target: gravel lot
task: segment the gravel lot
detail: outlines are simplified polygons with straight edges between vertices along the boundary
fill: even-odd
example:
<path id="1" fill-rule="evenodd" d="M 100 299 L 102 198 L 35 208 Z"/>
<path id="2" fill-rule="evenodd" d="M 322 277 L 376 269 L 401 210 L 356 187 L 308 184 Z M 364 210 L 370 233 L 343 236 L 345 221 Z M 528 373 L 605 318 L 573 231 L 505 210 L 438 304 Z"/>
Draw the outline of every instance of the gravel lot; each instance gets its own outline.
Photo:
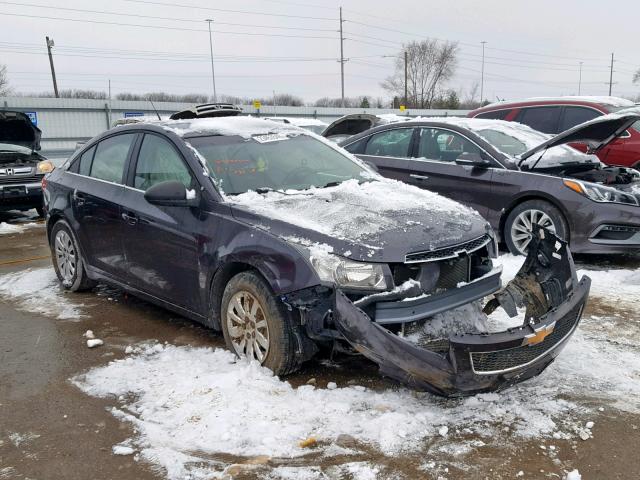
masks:
<path id="1" fill-rule="evenodd" d="M 43 224 L 28 215 L 0 215 L 0 479 L 222 478 L 331 479 L 468 479 L 555 478 L 584 479 L 637 479 L 640 466 L 637 447 L 640 436 L 640 321 L 637 315 L 640 290 L 639 259 L 631 258 L 580 257 L 578 267 L 593 278 L 592 296 L 578 333 L 559 359 L 541 376 L 504 392 L 459 400 L 445 400 L 409 390 L 379 377 L 373 364 L 354 357 L 317 358 L 297 374 L 282 381 L 257 366 L 237 361 L 221 349 L 223 342 L 216 333 L 121 292 L 102 286 L 92 293 L 70 294 L 59 289 L 51 266 Z M 517 268 L 517 260 L 507 255 L 502 258 L 507 275 Z M 87 329 L 105 344 L 87 349 Z"/>

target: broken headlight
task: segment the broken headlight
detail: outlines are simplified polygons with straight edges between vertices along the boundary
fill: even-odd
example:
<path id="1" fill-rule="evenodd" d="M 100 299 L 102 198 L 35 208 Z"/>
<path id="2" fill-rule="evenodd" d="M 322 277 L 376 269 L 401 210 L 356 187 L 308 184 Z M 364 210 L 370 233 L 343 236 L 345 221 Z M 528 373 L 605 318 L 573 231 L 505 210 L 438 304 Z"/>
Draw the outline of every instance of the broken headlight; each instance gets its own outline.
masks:
<path id="1" fill-rule="evenodd" d="M 618 203 L 634 205 L 638 206 L 638 201 L 635 196 L 621 191 L 611 187 L 608 187 L 592 183 L 565 179 L 564 181 L 564 185 L 578 193 L 583 195 L 596 202 Z"/>
<path id="2" fill-rule="evenodd" d="M 386 290 L 387 286 L 385 278 L 383 266 L 380 264 L 372 264 L 354 261 L 331 254 L 317 255 L 319 256 L 311 255 L 310 261 L 319 277 L 322 281 L 334 283 L 338 287 L 368 290 Z"/>

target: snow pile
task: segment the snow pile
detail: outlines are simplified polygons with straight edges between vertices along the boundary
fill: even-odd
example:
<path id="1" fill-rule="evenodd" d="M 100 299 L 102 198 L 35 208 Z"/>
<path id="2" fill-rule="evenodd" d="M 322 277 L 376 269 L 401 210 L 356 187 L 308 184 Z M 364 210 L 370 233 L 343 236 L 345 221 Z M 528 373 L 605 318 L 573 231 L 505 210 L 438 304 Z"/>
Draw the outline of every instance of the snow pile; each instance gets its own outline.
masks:
<path id="1" fill-rule="evenodd" d="M 29 269 L 0 276 L 0 298 L 16 302 L 19 309 L 54 317 L 60 319 L 78 319 L 83 316 L 80 311 L 81 304 L 77 304 L 68 299 L 67 295 L 59 285 L 58 279 L 53 269 L 47 266 L 47 268 Z"/>
<path id="2" fill-rule="evenodd" d="M 237 361 L 231 353 L 220 349 L 162 346 L 131 349 L 133 355 L 93 370 L 72 380 L 78 387 L 93 396 L 118 398 L 118 405 L 111 410 L 115 416 L 134 425 L 138 435 L 128 442 L 145 459 L 166 469 L 169 478 L 209 478 L 223 466 L 210 459 L 212 454 L 221 453 L 243 456 L 265 455 L 291 457 L 305 454 L 299 443 L 311 437 L 318 439 L 315 449 L 324 449 L 340 435 L 348 435 L 388 455 L 419 451 L 426 442 L 438 437 L 441 442 L 459 442 L 458 436 L 472 434 L 488 444 L 506 442 L 513 435 L 528 438 L 557 435 L 560 439 L 576 436 L 584 421 L 576 418 L 589 410 L 573 398 L 602 396 L 603 401 L 625 403 L 627 408 L 637 407 L 640 396 L 640 358 L 632 351 L 588 336 L 579 330 L 563 354 L 543 375 L 500 393 L 483 394 L 460 400 L 444 400 L 428 394 L 419 394 L 405 389 L 374 391 L 358 386 L 323 390 L 310 385 L 294 388 L 255 363 Z"/>
<path id="3" fill-rule="evenodd" d="M 10 234 L 23 233 L 26 229 L 35 227 L 40 225 L 33 222 L 28 223 L 16 224 L 12 224 L 4 222 L 0 222 L 0 235 L 6 234 Z"/>

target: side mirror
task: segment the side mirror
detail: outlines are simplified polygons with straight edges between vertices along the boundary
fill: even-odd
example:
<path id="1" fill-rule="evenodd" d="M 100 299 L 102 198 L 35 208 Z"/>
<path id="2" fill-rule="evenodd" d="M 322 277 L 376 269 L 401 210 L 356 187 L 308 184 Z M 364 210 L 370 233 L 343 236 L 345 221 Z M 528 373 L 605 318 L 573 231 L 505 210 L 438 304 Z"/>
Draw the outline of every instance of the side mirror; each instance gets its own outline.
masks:
<path id="1" fill-rule="evenodd" d="M 488 160 L 484 159 L 480 154 L 476 153 L 471 153 L 465 152 L 460 155 L 455 161 L 455 163 L 465 166 L 470 166 L 476 168 L 488 168 L 492 166 L 492 163 Z"/>
<path id="2" fill-rule="evenodd" d="M 158 183 L 149 188 L 144 195 L 145 199 L 151 204 L 163 206 L 170 206 L 191 207 L 199 205 L 199 200 L 195 191 L 189 190 L 180 182 L 173 180 Z"/>
<path id="3" fill-rule="evenodd" d="M 378 166 L 373 163 L 369 161 L 364 161 L 365 164 L 370 168 L 376 172 L 379 172 Z"/>

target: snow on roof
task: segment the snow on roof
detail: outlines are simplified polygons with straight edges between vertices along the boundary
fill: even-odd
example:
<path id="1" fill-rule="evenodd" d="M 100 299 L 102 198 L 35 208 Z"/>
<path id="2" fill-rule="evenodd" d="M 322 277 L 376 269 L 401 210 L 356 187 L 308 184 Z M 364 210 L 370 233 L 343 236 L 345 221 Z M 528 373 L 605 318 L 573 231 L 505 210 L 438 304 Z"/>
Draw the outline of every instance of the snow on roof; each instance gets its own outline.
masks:
<path id="1" fill-rule="evenodd" d="M 623 98 L 610 96 L 560 96 L 556 97 L 533 97 L 524 99 L 495 102 L 482 108 L 492 107 L 517 103 L 545 101 L 552 102 L 588 102 L 615 107 L 629 107 L 634 105 L 634 102 Z"/>
<path id="2" fill-rule="evenodd" d="M 304 131 L 294 125 L 281 123 L 254 117 L 242 116 L 236 116 L 232 117 L 224 117 L 184 120 L 167 121 L 157 124 L 161 127 L 182 137 L 197 133 L 202 134 L 232 136 L 236 135 L 245 138 L 249 138 L 255 135 L 259 135 L 271 133 L 304 133 Z"/>
<path id="3" fill-rule="evenodd" d="M 263 119 L 271 121 L 287 123 L 297 126 L 326 126 L 327 123 L 315 118 L 286 117 L 267 117 Z"/>

